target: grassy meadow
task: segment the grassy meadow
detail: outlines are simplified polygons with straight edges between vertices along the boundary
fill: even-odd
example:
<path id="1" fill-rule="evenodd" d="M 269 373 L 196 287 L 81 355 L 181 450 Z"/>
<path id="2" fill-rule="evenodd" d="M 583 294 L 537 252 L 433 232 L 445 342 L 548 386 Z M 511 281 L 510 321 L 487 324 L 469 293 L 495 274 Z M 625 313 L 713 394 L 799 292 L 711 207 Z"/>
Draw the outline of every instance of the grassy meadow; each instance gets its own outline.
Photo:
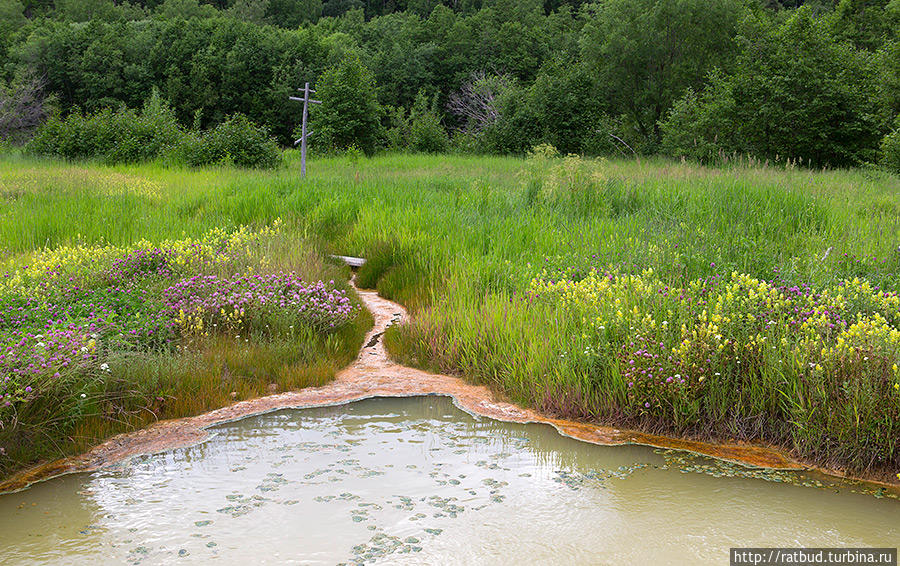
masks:
<path id="1" fill-rule="evenodd" d="M 406 363 L 460 375 L 493 388 L 522 403 L 564 416 L 697 438 L 772 443 L 821 464 L 885 478 L 900 472 L 900 191 L 900 178 L 874 170 L 824 171 L 737 161 L 719 169 L 665 160 L 590 160 L 538 150 L 528 158 L 395 155 L 315 159 L 303 181 L 293 151 L 286 155 L 287 166 L 272 173 L 224 168 L 184 170 L 151 165 L 113 166 L 33 160 L 11 155 L 0 158 L 0 275 L 20 283 L 0 287 L 0 308 L 35 309 L 64 304 L 69 319 L 81 295 L 51 296 L 65 279 L 33 268 L 59 256 L 58 270 L 91 289 L 109 289 L 112 264 L 138 251 L 164 250 L 169 271 L 146 259 L 133 283 L 153 298 L 194 276 L 297 272 L 304 282 L 334 280 L 333 289 L 346 291 L 347 269 L 322 261 L 328 252 L 369 258 L 357 281 L 411 308 L 412 322 L 390 330 L 385 340 L 393 355 Z M 239 373 L 242 397 L 264 393 L 271 382 L 285 388 L 323 382 L 354 354 L 368 322 L 356 310 L 337 330 L 306 324 L 302 338 L 272 327 L 290 319 L 290 310 L 264 313 L 246 325 L 240 351 L 231 332 L 210 332 L 211 312 L 198 332 L 171 305 L 167 339 L 108 349 L 114 371 L 101 373 L 99 356 L 84 363 L 77 384 L 90 377 L 97 404 L 61 403 L 58 399 L 80 398 L 80 385 L 46 386 L 56 397 L 19 392 L 7 408 L 0 443 L 13 462 L 0 467 L 5 472 L 33 459 L 80 448 L 102 436 L 158 417 L 192 413 L 229 402 Z M 206 241 L 222 261 L 182 268 L 173 262 L 191 242 Z M 0 351 L 17 340 L 22 317 L 0 320 Z M 230 234 L 262 234 L 228 252 L 219 240 Z M 126 402 L 112 402 L 112 390 L 130 392 Z M 61 248 L 96 260 L 83 262 Z"/>

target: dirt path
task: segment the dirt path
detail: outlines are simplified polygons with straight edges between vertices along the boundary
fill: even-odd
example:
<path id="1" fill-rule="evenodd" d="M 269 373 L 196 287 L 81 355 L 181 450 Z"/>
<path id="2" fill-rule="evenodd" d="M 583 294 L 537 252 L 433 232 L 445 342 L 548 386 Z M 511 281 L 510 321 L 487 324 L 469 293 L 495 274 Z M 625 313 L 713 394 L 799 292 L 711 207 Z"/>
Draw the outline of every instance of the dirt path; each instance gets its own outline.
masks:
<path id="1" fill-rule="evenodd" d="M 533 422 L 551 424 L 562 434 L 585 441 L 603 445 L 640 444 L 664 448 L 674 448 L 759 467 L 786 469 L 808 469 L 804 465 L 775 450 L 753 445 L 718 445 L 688 441 L 551 418 L 499 399 L 486 387 L 468 384 L 457 377 L 434 374 L 400 365 L 389 359 L 381 338 L 386 329 L 408 316 L 402 306 L 378 296 L 375 291 L 359 291 L 359 296 L 374 316 L 374 323 L 355 362 L 343 370 L 328 385 L 247 400 L 193 417 L 158 422 L 147 428 L 116 436 L 81 455 L 27 470 L 0 484 L 0 493 L 22 489 L 35 482 L 62 474 L 92 471 L 138 455 L 160 452 L 201 442 L 208 437 L 207 428 L 222 423 L 285 408 L 306 408 L 342 404 L 373 397 L 406 397 L 426 395 L 445 395 L 453 397 L 457 406 L 470 413 L 503 421 L 521 423 Z"/>

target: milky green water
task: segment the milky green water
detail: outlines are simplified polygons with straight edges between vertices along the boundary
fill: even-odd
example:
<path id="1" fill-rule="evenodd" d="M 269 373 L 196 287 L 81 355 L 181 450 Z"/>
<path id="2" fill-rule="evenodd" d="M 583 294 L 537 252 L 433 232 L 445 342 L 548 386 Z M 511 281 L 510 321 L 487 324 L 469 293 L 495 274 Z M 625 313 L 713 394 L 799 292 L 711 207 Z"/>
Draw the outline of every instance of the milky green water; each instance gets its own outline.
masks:
<path id="1" fill-rule="evenodd" d="M 842 489 L 811 487 L 817 480 L 789 473 L 760 473 L 702 458 L 639 447 L 600 447 L 565 438 L 547 425 L 516 425 L 474 418 L 454 407 L 448 398 L 425 397 L 408 399 L 373 399 L 339 407 L 277 412 L 216 427 L 214 437 L 200 445 L 146 457 L 107 470 L 49 480 L 21 493 L 0 496 L 0 564 L 357 564 L 727 564 L 729 546 L 896 546 L 900 541 L 900 501 Z"/>

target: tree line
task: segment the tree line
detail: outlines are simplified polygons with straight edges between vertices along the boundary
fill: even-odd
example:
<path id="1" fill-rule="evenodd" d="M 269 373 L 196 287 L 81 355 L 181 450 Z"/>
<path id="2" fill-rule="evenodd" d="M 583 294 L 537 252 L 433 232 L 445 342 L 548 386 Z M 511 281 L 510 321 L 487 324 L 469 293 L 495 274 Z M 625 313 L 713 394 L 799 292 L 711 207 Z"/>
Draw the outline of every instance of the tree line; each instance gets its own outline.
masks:
<path id="1" fill-rule="evenodd" d="M 19 142 L 50 115 L 93 114 L 108 109 L 141 109 L 155 92 L 182 127 L 208 131 L 240 114 L 265 128 L 284 146 L 295 139 L 300 108 L 288 99 L 304 81 L 314 83 L 324 103 L 311 116 L 317 149 L 451 151 L 516 154 L 546 142 L 564 153 L 603 155 L 664 154 L 709 162 L 736 154 L 771 160 L 789 160 L 815 167 L 842 167 L 876 163 L 900 170 L 900 0 L 596 0 L 237 0 L 134 0 L 0 0 L 0 137 Z"/>

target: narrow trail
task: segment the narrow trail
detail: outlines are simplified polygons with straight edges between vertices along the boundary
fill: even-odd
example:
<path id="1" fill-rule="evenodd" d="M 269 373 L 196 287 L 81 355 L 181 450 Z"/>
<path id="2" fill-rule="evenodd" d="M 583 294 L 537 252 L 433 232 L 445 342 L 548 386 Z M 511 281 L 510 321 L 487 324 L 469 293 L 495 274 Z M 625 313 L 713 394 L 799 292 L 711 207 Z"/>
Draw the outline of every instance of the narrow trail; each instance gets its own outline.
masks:
<path id="1" fill-rule="evenodd" d="M 390 360 L 381 338 L 388 327 L 405 319 L 407 314 L 403 307 L 379 296 L 375 291 L 358 290 L 358 294 L 373 316 L 374 323 L 355 362 L 339 372 L 334 380 L 326 385 L 246 400 L 196 416 L 158 422 L 144 429 L 118 435 L 78 456 L 45 464 L 22 472 L 0 484 L 0 494 L 25 488 L 33 483 L 63 474 L 93 471 L 140 455 L 156 453 L 200 443 L 210 436 L 206 429 L 215 425 L 281 409 L 318 407 L 343 404 L 374 397 L 409 397 L 427 395 L 451 396 L 458 407 L 471 414 L 508 422 L 550 424 L 565 436 L 600 445 L 638 444 L 683 450 L 757 467 L 801 470 L 810 468 L 776 450 L 752 445 L 717 445 L 641 433 L 553 418 L 499 399 L 486 387 L 469 384 L 457 377 L 430 373 L 398 364 Z"/>

